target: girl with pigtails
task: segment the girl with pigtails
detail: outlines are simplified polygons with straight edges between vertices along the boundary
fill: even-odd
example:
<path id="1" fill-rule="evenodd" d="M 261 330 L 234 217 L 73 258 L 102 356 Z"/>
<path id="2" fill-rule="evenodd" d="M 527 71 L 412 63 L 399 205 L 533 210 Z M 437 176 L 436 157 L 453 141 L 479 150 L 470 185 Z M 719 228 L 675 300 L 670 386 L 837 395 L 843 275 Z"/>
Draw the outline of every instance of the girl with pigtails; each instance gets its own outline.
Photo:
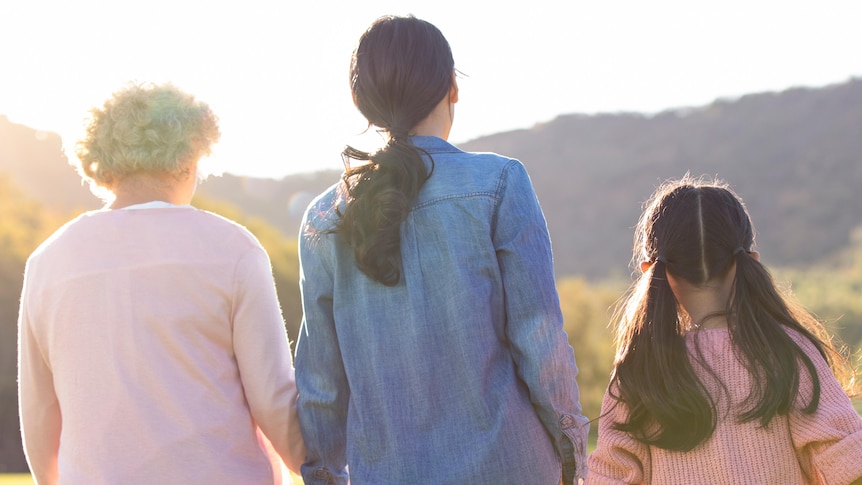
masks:
<path id="1" fill-rule="evenodd" d="M 371 154 L 347 148 L 344 179 L 316 199 L 307 209 L 299 241 L 304 316 L 296 351 L 299 416 L 308 451 L 301 471 L 305 485 L 466 484 L 571 485 L 586 474 L 587 419 L 581 414 L 574 356 L 564 329 L 555 283 L 550 241 L 543 213 L 524 166 L 517 160 L 490 153 L 467 153 L 448 142 L 458 95 L 453 58 L 448 42 L 434 25 L 414 17 L 383 16 L 363 33 L 352 57 L 349 80 L 355 104 L 364 117 L 387 137 L 385 145 Z"/>
<path id="2" fill-rule="evenodd" d="M 862 484 L 862 420 L 848 399 L 855 384 L 853 367 L 835 348 L 822 324 L 778 290 L 754 248 L 755 232 L 744 204 L 725 183 L 686 177 L 663 184 L 650 199 L 636 229 L 633 261 L 643 273 L 617 311 L 617 353 L 611 380 L 604 399 L 596 451 L 590 454 L 588 484 Z"/>

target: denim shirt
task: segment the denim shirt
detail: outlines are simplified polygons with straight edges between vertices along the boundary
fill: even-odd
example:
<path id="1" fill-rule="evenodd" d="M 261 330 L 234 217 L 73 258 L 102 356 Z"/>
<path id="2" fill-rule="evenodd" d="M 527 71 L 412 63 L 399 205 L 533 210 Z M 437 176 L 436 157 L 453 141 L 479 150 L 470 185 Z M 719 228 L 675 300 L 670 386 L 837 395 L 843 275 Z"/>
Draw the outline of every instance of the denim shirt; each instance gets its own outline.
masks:
<path id="1" fill-rule="evenodd" d="M 295 358 L 300 424 L 309 451 L 301 472 L 305 485 L 346 484 L 349 475 L 351 485 L 407 483 L 549 485 L 586 476 L 587 419 L 581 415 L 573 349 L 568 344 L 556 291 L 550 242 L 545 220 L 526 170 L 519 161 L 488 153 L 466 153 L 437 137 L 412 137 L 413 143 L 433 156 L 433 170 L 401 228 L 402 278 L 395 287 L 387 287 L 369 278 L 357 268 L 351 249 L 336 234 L 328 233 L 337 217 L 333 208 L 339 201 L 337 184 L 316 199 L 307 209 L 300 237 L 301 286 L 304 315 Z"/>

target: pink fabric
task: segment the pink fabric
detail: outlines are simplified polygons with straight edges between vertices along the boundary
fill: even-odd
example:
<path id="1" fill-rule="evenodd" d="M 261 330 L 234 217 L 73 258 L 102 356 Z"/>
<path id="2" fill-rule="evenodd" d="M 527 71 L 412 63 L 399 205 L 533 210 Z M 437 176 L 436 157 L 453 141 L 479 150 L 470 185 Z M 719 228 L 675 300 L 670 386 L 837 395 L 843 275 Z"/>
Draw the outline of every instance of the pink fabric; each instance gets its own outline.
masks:
<path id="1" fill-rule="evenodd" d="M 605 394 L 597 448 L 589 458 L 588 485 L 619 484 L 703 484 L 734 483 L 757 484 L 848 484 L 862 475 L 862 421 L 825 362 L 811 343 L 794 332 L 790 332 L 816 365 L 821 385 L 820 404 L 816 413 L 807 416 L 799 410 L 809 401 L 812 391 L 811 380 L 806 371 L 801 372 L 800 396 L 791 415 L 774 417 L 767 430 L 759 426 L 759 422 L 738 423 L 734 418 L 720 415 L 716 429 L 712 437 L 690 452 L 674 452 L 644 445 L 632 439 L 626 434 L 612 429 L 612 423 L 622 421 L 627 410 L 624 405 L 613 406 L 614 400 Z M 686 340 L 691 355 L 697 341 L 707 363 L 713 368 L 729 390 L 732 408 L 737 410 L 750 389 L 750 375 L 734 356 L 728 331 L 724 328 L 690 333 Z M 718 384 L 710 380 L 705 370 L 695 365 L 696 370 L 718 402 L 719 409 L 726 412 L 730 407 Z"/>
<path id="2" fill-rule="evenodd" d="M 255 238 L 242 227 L 218 216 L 189 207 L 181 208 L 104 211 L 89 212 L 66 225 L 35 251 L 28 262 L 19 318 L 19 389 L 22 432 L 29 463 L 39 484 L 273 484 L 278 473 L 257 433 L 260 429 L 290 469 L 298 472 L 305 453 L 296 415 L 296 390 L 292 363 L 268 257 Z"/>

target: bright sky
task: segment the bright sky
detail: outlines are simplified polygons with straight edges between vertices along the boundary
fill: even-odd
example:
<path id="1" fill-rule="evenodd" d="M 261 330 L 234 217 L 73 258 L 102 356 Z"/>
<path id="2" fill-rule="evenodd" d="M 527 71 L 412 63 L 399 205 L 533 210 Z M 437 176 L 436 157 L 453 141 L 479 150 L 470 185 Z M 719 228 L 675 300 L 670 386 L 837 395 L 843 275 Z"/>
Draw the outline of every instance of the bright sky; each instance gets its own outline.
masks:
<path id="1" fill-rule="evenodd" d="M 240 3 L 214 0 L 2 0 L 0 7 L 0 114 L 33 128 L 61 133 L 68 148 L 81 132 L 82 120 L 91 106 L 100 104 L 126 81 L 169 81 L 209 103 L 221 119 L 222 137 L 212 160 L 224 171 L 242 175 L 280 177 L 292 173 L 341 168 L 340 150 L 345 143 L 376 144 L 376 135 L 356 140 L 366 124 L 351 103 L 347 80 L 348 61 L 357 38 L 374 19 L 383 14 L 412 14 L 436 24 L 451 43 L 457 68 L 466 75 L 459 80 L 460 99 L 450 140 L 457 144 L 483 135 L 532 126 L 561 114 L 630 111 L 649 113 L 677 107 L 706 105 L 716 99 L 797 86 L 823 86 L 862 76 L 862 3 L 855 0 L 727 0 L 719 3 L 678 0 L 631 1 L 535 0 L 512 2 L 485 2 L 466 0 L 395 0 L 335 1 L 245 0 Z"/>

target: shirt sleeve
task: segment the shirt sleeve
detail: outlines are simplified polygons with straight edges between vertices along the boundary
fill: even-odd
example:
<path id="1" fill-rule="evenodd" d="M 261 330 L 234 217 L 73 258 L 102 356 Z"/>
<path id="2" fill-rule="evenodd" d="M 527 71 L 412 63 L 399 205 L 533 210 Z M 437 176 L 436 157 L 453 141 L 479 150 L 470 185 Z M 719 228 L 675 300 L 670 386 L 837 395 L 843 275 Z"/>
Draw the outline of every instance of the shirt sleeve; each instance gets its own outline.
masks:
<path id="1" fill-rule="evenodd" d="M 804 367 L 800 369 L 800 393 L 794 410 L 790 415 L 790 430 L 799 461 L 808 474 L 819 475 L 825 484 L 848 484 L 862 477 L 862 425 L 862 420 L 826 362 L 812 344 L 807 340 L 795 333 L 794 337 L 814 364 L 820 383 L 820 398 L 817 410 L 811 414 L 806 414 L 801 411 L 810 401 L 813 390 L 812 380 Z"/>
<path id="2" fill-rule="evenodd" d="M 531 401 L 540 419 L 552 438 L 556 449 L 562 461 L 564 483 L 569 484 L 586 476 L 586 447 L 588 420 L 582 415 L 576 376 L 578 372 L 573 352 L 563 327 L 563 320 L 556 288 L 550 240 L 545 219 L 528 175 L 521 162 L 512 161 L 502 175 L 493 233 L 493 238 L 502 275 L 507 315 L 507 334 L 518 373 L 529 389 Z"/>
<path id="3" fill-rule="evenodd" d="M 297 474 L 306 452 L 297 414 L 297 390 L 288 340 L 276 292 L 269 258 L 263 249 L 258 247 L 246 254 L 237 266 L 236 293 L 233 315 L 233 332 L 234 350 L 243 386 L 252 416 L 260 429 L 290 470 Z"/>
<path id="4" fill-rule="evenodd" d="M 305 485 L 346 485 L 348 481 L 346 457 L 346 433 L 347 411 L 350 394 L 337 337 L 333 312 L 333 269 L 326 259 L 329 248 L 329 235 L 319 235 L 310 230 L 301 234 L 299 244 L 300 272 L 300 283 L 303 311 L 303 318 L 296 353 L 297 378 L 300 389 L 299 414 L 303 433 L 309 446 L 305 462 L 302 466 L 302 477 Z"/>
<path id="5" fill-rule="evenodd" d="M 648 447 L 642 443 L 634 439 L 627 433 L 614 429 L 614 423 L 626 421 L 628 407 L 623 403 L 618 401 L 607 392 L 604 396 L 599 423 L 598 440 L 596 449 L 589 456 L 588 464 L 590 472 L 586 481 L 586 485 L 607 485 L 640 484 L 644 482 L 646 476 L 650 475 L 650 456 Z"/>
<path id="6" fill-rule="evenodd" d="M 19 409 L 23 446 L 31 472 L 37 484 L 57 484 L 58 476 L 58 458 L 62 420 L 58 401 L 54 387 L 52 370 L 40 344 L 34 324 L 39 323 L 31 321 L 29 309 L 30 296 L 29 268 L 25 273 L 18 323 L 18 373 Z"/>

